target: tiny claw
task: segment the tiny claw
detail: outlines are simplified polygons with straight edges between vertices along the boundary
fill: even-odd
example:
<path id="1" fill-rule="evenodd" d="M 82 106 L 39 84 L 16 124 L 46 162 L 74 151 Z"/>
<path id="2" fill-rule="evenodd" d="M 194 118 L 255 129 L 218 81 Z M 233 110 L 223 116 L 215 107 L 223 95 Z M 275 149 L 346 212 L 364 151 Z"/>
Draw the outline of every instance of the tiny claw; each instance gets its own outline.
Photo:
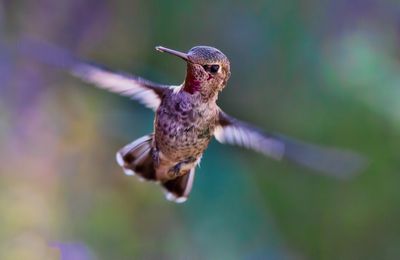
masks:
<path id="1" fill-rule="evenodd" d="M 174 178 L 178 177 L 180 176 L 181 164 L 182 163 L 179 163 L 169 169 L 168 173 L 169 177 Z"/>

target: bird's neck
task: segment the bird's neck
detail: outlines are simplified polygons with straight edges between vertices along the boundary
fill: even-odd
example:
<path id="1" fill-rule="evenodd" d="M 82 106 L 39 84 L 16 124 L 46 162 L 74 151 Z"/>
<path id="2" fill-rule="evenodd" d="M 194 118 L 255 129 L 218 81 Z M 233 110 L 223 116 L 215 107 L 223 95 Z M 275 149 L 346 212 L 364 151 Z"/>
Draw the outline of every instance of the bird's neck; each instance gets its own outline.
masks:
<path id="1" fill-rule="evenodd" d="M 183 85 L 181 90 L 192 95 L 198 96 L 200 100 L 204 103 L 215 103 L 218 98 L 218 93 L 219 93 L 216 89 L 211 86 L 210 86 L 196 82 L 192 82 L 184 81 Z"/>
<path id="2" fill-rule="evenodd" d="M 200 80 L 193 76 L 188 74 L 183 85 L 183 90 L 191 94 L 194 94 L 198 92 L 201 92 L 202 88 L 202 83 Z"/>
<path id="3" fill-rule="evenodd" d="M 188 69 L 187 72 L 185 80 L 183 84 L 182 92 L 183 91 L 193 95 L 195 94 L 199 94 L 199 95 L 204 102 L 214 102 L 217 100 L 219 91 L 220 88 L 218 86 L 214 86 L 208 82 L 208 76 L 207 74 L 203 74 L 197 73 L 195 71 Z"/>

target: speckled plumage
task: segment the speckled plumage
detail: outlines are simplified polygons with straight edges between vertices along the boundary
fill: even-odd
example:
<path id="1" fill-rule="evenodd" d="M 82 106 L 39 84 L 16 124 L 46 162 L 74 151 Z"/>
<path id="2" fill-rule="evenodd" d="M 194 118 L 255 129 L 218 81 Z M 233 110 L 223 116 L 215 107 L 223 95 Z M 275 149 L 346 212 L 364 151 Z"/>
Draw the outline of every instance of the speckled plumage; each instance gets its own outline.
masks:
<path id="1" fill-rule="evenodd" d="M 154 146 L 156 150 L 160 152 L 160 165 L 164 171 L 183 161 L 188 161 L 187 166 L 186 164 L 182 171 L 195 167 L 202 154 L 207 147 L 216 126 L 218 119 L 218 108 L 215 102 L 202 102 L 201 93 L 191 94 L 184 91 L 172 92 L 166 95 L 157 111 L 154 125 L 155 131 Z M 156 173 L 160 179 L 169 178 L 174 178 L 170 176 L 165 177 L 165 173 L 161 170 Z"/>

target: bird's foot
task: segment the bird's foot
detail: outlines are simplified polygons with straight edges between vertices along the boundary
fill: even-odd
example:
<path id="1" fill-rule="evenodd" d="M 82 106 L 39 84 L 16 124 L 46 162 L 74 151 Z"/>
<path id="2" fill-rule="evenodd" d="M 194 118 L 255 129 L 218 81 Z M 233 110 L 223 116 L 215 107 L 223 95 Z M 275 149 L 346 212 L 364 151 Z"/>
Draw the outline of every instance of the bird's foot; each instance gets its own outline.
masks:
<path id="1" fill-rule="evenodd" d="M 169 177 L 174 178 L 175 178 L 180 176 L 185 174 L 180 171 L 182 170 L 182 166 L 185 164 L 189 164 L 195 162 L 196 160 L 196 158 L 192 157 L 190 157 L 185 160 L 178 163 L 174 166 L 169 169 L 168 173 Z M 182 171 L 184 172 L 186 171 Z"/>
<path id="2" fill-rule="evenodd" d="M 171 178 L 175 178 L 180 176 L 181 167 L 183 163 L 181 162 L 177 164 L 169 169 L 168 174 L 169 177 Z"/>

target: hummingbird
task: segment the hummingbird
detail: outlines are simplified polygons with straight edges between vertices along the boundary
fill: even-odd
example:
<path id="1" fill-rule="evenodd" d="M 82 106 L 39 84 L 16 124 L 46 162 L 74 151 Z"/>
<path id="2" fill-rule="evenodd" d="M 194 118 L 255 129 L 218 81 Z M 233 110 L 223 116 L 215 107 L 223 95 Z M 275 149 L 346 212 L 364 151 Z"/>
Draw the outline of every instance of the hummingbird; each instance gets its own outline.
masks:
<path id="1" fill-rule="evenodd" d="M 357 172 L 363 167 L 365 160 L 362 156 L 352 151 L 325 147 L 304 142 L 279 134 L 268 133 L 248 123 L 237 119 L 223 111 L 217 104 L 218 95 L 226 86 L 231 74 L 230 62 L 226 55 L 216 48 L 208 46 L 195 46 L 186 53 L 160 46 L 156 47 L 157 51 L 173 55 L 183 60 L 186 64 L 186 77 L 181 85 L 166 85 L 153 82 L 133 75 L 117 72 L 90 62 L 84 61 L 62 52 L 57 48 L 42 48 L 41 59 L 49 63 L 60 65 L 60 60 L 63 67 L 68 69 L 72 75 L 106 90 L 127 96 L 141 103 L 155 112 L 154 131 L 121 148 L 116 154 L 116 160 L 126 175 L 135 175 L 142 180 L 158 182 L 164 190 L 168 200 L 181 203 L 186 201 L 192 189 L 195 176 L 195 170 L 201 159 L 210 141 L 214 137 L 219 142 L 251 149 L 278 160 L 286 159 L 325 174 L 345 178 Z"/>

